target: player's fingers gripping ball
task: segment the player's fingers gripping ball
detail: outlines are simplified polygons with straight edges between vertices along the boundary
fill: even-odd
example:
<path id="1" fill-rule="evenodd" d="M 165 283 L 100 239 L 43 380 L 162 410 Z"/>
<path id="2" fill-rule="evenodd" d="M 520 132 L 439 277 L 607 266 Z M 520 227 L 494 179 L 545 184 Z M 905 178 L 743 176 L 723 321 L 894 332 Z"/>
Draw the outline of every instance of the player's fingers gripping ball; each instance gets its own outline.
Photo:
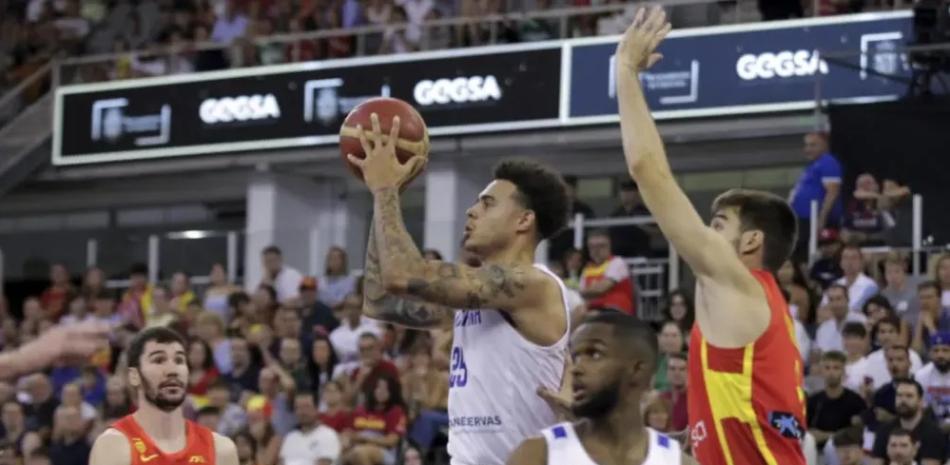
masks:
<path id="1" fill-rule="evenodd" d="M 367 137 L 375 125 L 370 115 L 376 113 L 383 143 L 389 142 L 394 117 L 399 117 L 399 127 L 396 145 L 396 155 L 399 162 L 405 164 L 415 156 L 428 157 L 429 139 L 426 125 L 420 114 L 407 102 L 395 98 L 377 97 L 366 101 L 354 108 L 346 117 L 340 131 L 340 144 L 341 156 L 352 173 L 359 178 L 363 178 L 362 169 L 347 158 L 348 153 L 359 159 L 364 159 L 366 155 L 364 147 L 360 140 L 358 126 L 362 128 Z M 404 186 L 421 173 L 425 163 L 415 164 L 416 169 Z"/>

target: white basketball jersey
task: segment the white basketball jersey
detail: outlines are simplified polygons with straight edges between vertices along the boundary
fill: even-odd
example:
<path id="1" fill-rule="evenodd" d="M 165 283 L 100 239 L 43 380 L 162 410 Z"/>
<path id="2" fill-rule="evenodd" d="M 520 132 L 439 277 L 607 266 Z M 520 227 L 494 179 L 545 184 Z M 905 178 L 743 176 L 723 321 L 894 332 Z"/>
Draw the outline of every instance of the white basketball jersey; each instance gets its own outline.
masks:
<path id="1" fill-rule="evenodd" d="M 448 451 L 453 465 L 504 465 L 512 451 L 525 439 L 557 421 L 554 411 L 535 393 L 543 385 L 557 392 L 562 382 L 570 328 L 570 321 L 564 286 L 559 278 L 542 265 L 534 265 L 557 282 L 561 290 L 563 311 L 569 330 L 554 344 L 545 348 L 525 340 L 498 310 L 468 310 L 455 312 L 454 336 L 450 367 L 450 385 L 448 409 L 450 419 Z"/>
<path id="2" fill-rule="evenodd" d="M 590 458 L 576 434 L 572 423 L 562 423 L 541 431 L 547 445 L 547 465 L 598 465 Z M 646 458 L 638 465 L 681 465 L 681 447 L 677 441 L 650 428 L 646 428 L 649 435 L 648 449 Z"/>

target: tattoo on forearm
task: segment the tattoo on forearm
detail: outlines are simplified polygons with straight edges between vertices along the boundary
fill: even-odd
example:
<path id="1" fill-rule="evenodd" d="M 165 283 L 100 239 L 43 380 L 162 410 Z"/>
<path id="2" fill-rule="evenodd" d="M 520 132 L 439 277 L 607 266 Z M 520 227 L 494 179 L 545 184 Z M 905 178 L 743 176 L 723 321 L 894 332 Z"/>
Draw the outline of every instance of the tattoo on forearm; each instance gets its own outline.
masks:
<path id="1" fill-rule="evenodd" d="M 377 256 L 375 263 L 370 256 L 367 261 L 367 275 L 374 271 L 381 279 L 380 270 L 403 270 L 409 277 L 406 286 L 406 292 L 425 301 L 471 309 L 484 308 L 490 303 L 510 302 L 527 288 L 528 267 L 516 265 L 505 267 L 494 264 L 473 268 L 453 263 L 443 263 L 435 268 L 427 264 L 404 226 L 397 191 L 393 189 L 375 193 L 375 209 L 377 216 L 374 220 L 375 249 L 367 252 Z M 408 301 L 398 306 L 402 315 L 412 315 L 422 319 L 433 312 L 421 303 L 419 308 L 410 308 L 416 301 Z M 385 292 L 366 295 L 379 298 L 376 302 L 381 303 Z M 370 270 L 371 264 L 376 269 Z"/>
<path id="2" fill-rule="evenodd" d="M 364 312 L 370 317 L 376 319 L 406 326 L 427 328 L 438 326 L 448 318 L 450 310 L 440 306 L 407 300 L 387 293 L 382 283 L 378 249 L 375 240 L 374 225 L 370 230 L 364 276 Z"/>

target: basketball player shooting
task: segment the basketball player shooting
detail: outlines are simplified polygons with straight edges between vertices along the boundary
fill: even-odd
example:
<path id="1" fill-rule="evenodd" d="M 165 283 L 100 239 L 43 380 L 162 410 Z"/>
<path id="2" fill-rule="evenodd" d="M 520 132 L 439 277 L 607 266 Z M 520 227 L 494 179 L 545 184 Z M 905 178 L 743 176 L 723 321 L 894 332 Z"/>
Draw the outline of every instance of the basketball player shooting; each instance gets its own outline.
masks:
<path id="1" fill-rule="evenodd" d="M 117 421 L 96 439 L 90 455 L 89 464 L 97 465 L 239 465 L 235 444 L 231 440 L 184 418 L 181 406 L 186 397 L 186 386 L 189 376 L 184 339 L 177 333 L 165 327 L 152 327 L 137 334 L 128 348 L 128 381 L 137 391 L 136 412 Z"/>
<path id="2" fill-rule="evenodd" d="M 696 461 L 684 454 L 678 442 L 645 426 L 641 409 L 641 399 L 651 388 L 658 357 L 657 336 L 650 326 L 634 317 L 617 312 L 606 312 L 587 316 L 571 336 L 573 401 L 570 412 L 580 421 L 573 423 L 562 423 L 543 430 L 542 436 L 527 440 L 518 447 L 508 461 L 508 465 L 681 465 L 695 465 Z"/>
<path id="3" fill-rule="evenodd" d="M 364 313 L 372 318 L 415 328 L 454 327 L 448 409 L 450 424 L 448 449 L 452 465 L 502 465 L 520 441 L 557 421 L 554 412 L 536 393 L 537 385 L 557 390 L 563 377 L 569 328 L 568 309 L 562 282 L 543 266 L 534 265 L 534 252 L 539 242 L 561 229 L 566 222 L 568 199 L 560 175 L 536 163 L 525 161 L 504 161 L 495 169 L 494 179 L 480 194 L 475 204 L 467 210 L 462 247 L 481 263 L 478 267 L 424 259 L 405 228 L 400 206 L 400 190 L 425 158 L 417 156 L 402 164 L 396 158 L 394 144 L 385 142 L 376 115 L 372 115 L 373 132 L 358 131 L 366 158 L 347 157 L 363 171 L 365 183 L 374 196 L 374 218 L 367 249 L 364 283 Z M 400 121 L 394 118 L 389 141 L 397 141 Z"/>
<path id="4" fill-rule="evenodd" d="M 713 202 L 711 226 L 706 226 L 673 177 L 664 148 L 640 84 L 639 74 L 663 58 L 655 49 L 671 29 L 662 8 L 639 9 L 634 21 L 622 38 L 616 53 L 619 106 L 624 153 L 630 174 L 638 184 L 642 198 L 660 228 L 696 276 L 696 324 L 692 330 L 688 363 L 688 403 L 691 445 L 696 459 L 704 465 L 761 464 L 797 465 L 805 463 L 800 445 L 805 416 L 802 367 L 787 306 L 772 274 L 787 259 L 796 241 L 796 220 L 785 200 L 765 192 L 735 189 L 723 193 Z"/>

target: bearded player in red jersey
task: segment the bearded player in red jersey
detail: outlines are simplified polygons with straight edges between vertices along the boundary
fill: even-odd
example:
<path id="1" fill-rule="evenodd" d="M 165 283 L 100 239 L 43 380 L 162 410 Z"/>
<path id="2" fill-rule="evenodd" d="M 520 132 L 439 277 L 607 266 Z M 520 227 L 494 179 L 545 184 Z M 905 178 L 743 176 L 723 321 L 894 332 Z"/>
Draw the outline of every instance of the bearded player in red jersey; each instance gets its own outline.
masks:
<path id="1" fill-rule="evenodd" d="M 136 334 L 128 349 L 128 383 L 137 389 L 137 411 L 117 421 L 96 439 L 89 460 L 90 465 L 239 465 L 235 444 L 231 440 L 184 418 L 181 406 L 186 397 L 189 374 L 185 350 L 185 341 L 177 332 L 164 327 L 153 327 Z"/>
<path id="2" fill-rule="evenodd" d="M 773 275 L 790 254 L 796 238 L 796 219 L 785 200 L 765 192 L 734 189 L 721 194 L 712 205 L 712 223 L 707 227 L 673 177 L 663 144 L 649 110 L 638 75 L 663 57 L 655 51 L 671 28 L 662 9 L 639 10 L 635 20 L 620 41 L 615 59 L 623 145 L 629 172 L 638 185 L 641 196 L 663 232 L 696 275 L 695 324 L 690 338 L 688 403 L 691 447 L 695 458 L 704 465 L 805 465 L 799 439 L 804 436 L 805 416 L 802 366 L 788 309 Z"/>

